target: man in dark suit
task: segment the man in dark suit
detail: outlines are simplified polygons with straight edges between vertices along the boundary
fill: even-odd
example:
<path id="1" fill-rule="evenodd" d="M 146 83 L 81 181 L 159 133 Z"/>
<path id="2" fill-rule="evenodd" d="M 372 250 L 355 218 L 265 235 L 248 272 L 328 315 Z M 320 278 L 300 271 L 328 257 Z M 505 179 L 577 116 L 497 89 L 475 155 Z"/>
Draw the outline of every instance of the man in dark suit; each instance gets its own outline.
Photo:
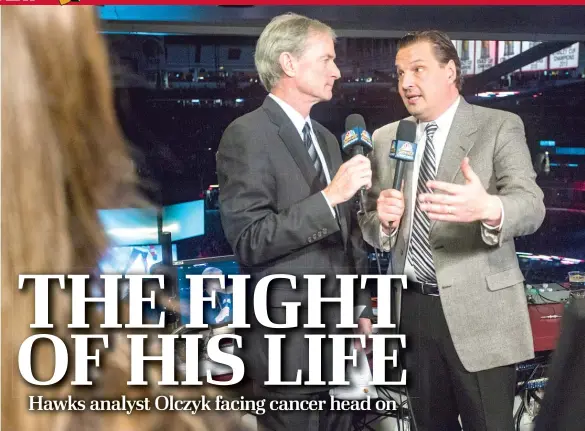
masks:
<path id="1" fill-rule="evenodd" d="M 512 431 L 515 387 L 515 363 L 533 358 L 533 343 L 522 274 L 515 254 L 514 237 L 531 234 L 539 228 L 545 215 L 542 190 L 537 186 L 521 118 L 513 113 L 471 105 L 460 94 L 462 81 L 460 60 L 449 37 L 440 31 L 426 31 L 406 36 L 400 41 L 396 58 L 400 94 L 413 122 L 417 122 L 416 159 L 405 168 L 403 192 L 392 188 L 397 162 L 388 158 L 392 141 L 397 137 L 398 121 L 380 128 L 373 133 L 374 151 L 372 159 L 373 185 L 368 194 L 368 212 L 359 220 L 365 240 L 375 247 L 391 252 L 392 272 L 408 276 L 407 289 L 401 290 L 400 331 L 407 336 L 406 368 L 410 374 L 412 405 L 419 431 L 460 431 L 459 416 L 465 430 Z"/>
<path id="2" fill-rule="evenodd" d="M 337 274 L 355 274 L 357 263 L 365 258 L 358 227 L 350 200 L 362 186 L 370 187 L 371 173 L 369 159 L 359 155 L 343 164 L 338 142 L 334 135 L 308 115 L 314 103 L 331 100 L 333 84 L 341 75 L 335 63 L 334 34 L 333 29 L 320 22 L 293 13 L 274 18 L 261 35 L 256 45 L 255 60 L 261 81 L 270 94 L 260 108 L 235 120 L 224 132 L 217 155 L 217 169 L 220 188 L 220 209 L 224 230 L 243 271 L 251 275 L 252 286 L 261 278 L 274 274 L 291 274 L 297 276 L 297 289 L 292 290 L 289 282 L 272 282 L 269 288 L 268 310 L 272 321 L 279 324 L 285 321 L 283 302 L 300 302 L 299 327 L 283 330 L 267 329 L 254 320 L 254 311 L 250 309 L 251 330 L 241 331 L 244 345 L 240 352 L 249 375 L 254 382 L 254 395 L 265 398 L 284 398 L 329 399 L 330 386 L 267 386 L 268 350 L 265 334 L 278 333 L 287 335 L 282 352 L 282 380 L 295 381 L 298 369 L 303 382 L 308 379 L 309 351 L 306 333 L 332 334 L 340 331 L 334 327 L 340 320 L 339 303 L 323 306 L 323 320 L 328 328 L 312 330 L 301 327 L 307 320 L 307 282 L 302 277 L 307 274 L 326 274 L 321 295 L 340 297 L 339 282 L 334 279 Z M 326 411 L 268 412 L 258 418 L 259 429 L 348 430 L 352 427 L 349 413 Z M 361 305 L 358 332 L 371 332 L 369 297 L 361 290 L 355 303 Z M 331 339 L 323 341 L 322 368 L 324 381 L 331 380 Z"/>

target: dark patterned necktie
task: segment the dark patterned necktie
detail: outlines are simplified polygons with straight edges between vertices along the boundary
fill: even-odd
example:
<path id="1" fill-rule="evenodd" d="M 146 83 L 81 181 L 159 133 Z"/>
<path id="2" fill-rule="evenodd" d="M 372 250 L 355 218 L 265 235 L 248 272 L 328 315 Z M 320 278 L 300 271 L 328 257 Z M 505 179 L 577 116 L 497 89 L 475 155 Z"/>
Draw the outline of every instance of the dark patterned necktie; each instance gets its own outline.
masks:
<path id="1" fill-rule="evenodd" d="M 303 128 L 303 140 L 306 148 L 319 178 L 325 187 L 327 183 L 323 167 L 312 138 L 311 135 L 311 129 L 308 121 Z"/>
<path id="2" fill-rule="evenodd" d="M 426 142 L 419 174 L 418 181 L 412 231 L 410 245 L 409 256 L 409 260 L 415 271 L 417 280 L 422 283 L 436 283 L 436 277 L 429 239 L 430 229 L 430 220 L 427 214 L 420 209 L 418 197 L 421 193 L 432 193 L 427 185 L 427 182 L 436 178 L 436 159 L 433 138 L 438 127 L 433 121 L 425 127 L 426 138 Z"/>

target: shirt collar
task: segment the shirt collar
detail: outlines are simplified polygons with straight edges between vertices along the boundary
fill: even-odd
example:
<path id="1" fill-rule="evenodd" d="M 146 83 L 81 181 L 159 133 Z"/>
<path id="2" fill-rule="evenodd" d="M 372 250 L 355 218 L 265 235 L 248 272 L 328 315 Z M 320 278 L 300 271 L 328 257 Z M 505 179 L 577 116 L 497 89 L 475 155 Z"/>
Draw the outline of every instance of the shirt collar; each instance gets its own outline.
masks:
<path id="1" fill-rule="evenodd" d="M 436 124 L 438 130 L 447 131 L 449 130 L 453 121 L 456 112 L 459 105 L 461 96 L 458 96 L 451 106 L 433 122 L 437 123 Z M 422 133 L 427 125 L 433 121 L 429 122 L 418 122 L 419 132 Z"/>
<path id="2" fill-rule="evenodd" d="M 292 122 L 295 127 L 302 137 L 302 132 L 306 122 L 308 122 L 312 132 L 313 130 L 311 120 L 309 115 L 305 118 L 297 111 L 291 106 L 287 103 L 273 94 L 269 92 L 269 97 L 271 97 L 283 110 Z"/>

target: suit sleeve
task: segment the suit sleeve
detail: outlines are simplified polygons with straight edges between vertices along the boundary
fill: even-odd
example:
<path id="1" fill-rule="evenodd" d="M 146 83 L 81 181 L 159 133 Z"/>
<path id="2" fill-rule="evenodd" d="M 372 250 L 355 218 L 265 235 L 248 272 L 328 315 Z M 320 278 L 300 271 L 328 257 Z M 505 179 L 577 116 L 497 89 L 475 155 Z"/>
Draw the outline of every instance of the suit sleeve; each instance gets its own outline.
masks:
<path id="1" fill-rule="evenodd" d="M 524 126 L 520 117 L 514 114 L 506 117 L 498 133 L 494 157 L 494 171 L 497 194 L 501 201 L 505 215 L 497 243 L 495 244 L 483 235 L 482 237 L 487 244 L 500 246 L 506 241 L 511 240 L 515 237 L 532 234 L 539 228 L 543 221 L 545 214 L 542 189 L 536 184 L 536 174 L 533 168 L 525 136 Z"/>
<path id="2" fill-rule="evenodd" d="M 247 266 L 262 265 L 272 260 L 285 256 L 337 231 L 339 227 L 322 193 L 316 193 L 284 209 L 277 208 L 276 175 L 286 175 L 286 172 L 280 173 L 274 172 L 269 159 L 269 145 L 265 132 L 236 122 L 227 128 L 221 140 L 217 155 L 217 171 L 220 189 L 220 209 L 223 227 L 228 241 L 242 264 Z"/>
<path id="3" fill-rule="evenodd" d="M 380 128 L 374 132 L 372 137 L 373 145 L 373 149 L 369 157 L 371 162 L 372 172 L 372 187 L 368 190 L 367 197 L 366 210 L 365 214 L 359 216 L 359 225 L 363 235 L 364 240 L 373 247 L 377 248 L 384 251 L 389 251 L 394 245 L 396 241 L 396 235 L 387 236 L 381 235 L 381 225 L 377 215 L 377 200 L 381 192 L 384 188 L 382 173 L 384 170 L 381 165 L 383 163 L 391 163 L 387 156 L 383 156 L 379 150 Z"/>
<path id="4" fill-rule="evenodd" d="M 369 270 L 369 263 L 367 246 L 363 239 L 362 233 L 358 223 L 358 197 L 343 203 L 338 206 L 339 210 L 343 212 L 345 217 L 348 221 L 349 239 L 349 257 L 351 261 L 351 271 L 358 275 L 368 274 Z M 372 297 L 371 292 L 367 289 L 362 289 L 358 288 L 356 291 L 355 308 L 357 318 L 367 318 L 371 320 L 374 316 L 372 308 Z M 336 137 L 329 131 L 320 125 L 322 134 L 326 137 L 329 153 L 339 152 L 339 144 Z M 331 172 L 332 180 L 336 172 Z M 339 161 L 343 164 L 343 159 Z"/>

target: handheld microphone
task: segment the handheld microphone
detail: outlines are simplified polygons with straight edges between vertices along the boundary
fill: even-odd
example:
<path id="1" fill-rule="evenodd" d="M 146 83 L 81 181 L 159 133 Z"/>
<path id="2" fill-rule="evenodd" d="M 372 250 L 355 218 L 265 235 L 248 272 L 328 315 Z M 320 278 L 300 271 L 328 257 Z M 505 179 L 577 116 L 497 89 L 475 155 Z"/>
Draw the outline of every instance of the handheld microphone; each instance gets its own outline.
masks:
<path id="1" fill-rule="evenodd" d="M 399 122 L 396 139 L 392 141 L 389 157 L 397 160 L 393 185 L 393 189 L 397 190 L 401 190 L 402 180 L 403 180 L 405 163 L 414 161 L 417 148 L 416 139 L 416 125 L 414 122 L 406 120 L 402 120 Z"/>
<path id="2" fill-rule="evenodd" d="M 365 125 L 365 121 L 362 115 L 358 114 L 351 114 L 346 118 L 345 125 L 346 132 L 341 137 L 342 147 L 342 151 L 352 157 L 356 155 L 367 155 L 373 150 L 373 146 L 371 136 L 367 131 Z M 359 214 L 365 214 L 366 191 L 366 187 L 360 187 L 360 198 L 359 203 L 360 205 Z"/>
<path id="3" fill-rule="evenodd" d="M 371 140 L 371 136 L 367 131 L 365 127 L 365 121 L 362 115 L 356 114 L 351 114 L 346 118 L 345 125 L 346 132 L 341 136 L 342 146 L 342 151 L 350 156 L 354 156 L 358 154 L 366 155 L 373 150 L 373 145 Z"/>

